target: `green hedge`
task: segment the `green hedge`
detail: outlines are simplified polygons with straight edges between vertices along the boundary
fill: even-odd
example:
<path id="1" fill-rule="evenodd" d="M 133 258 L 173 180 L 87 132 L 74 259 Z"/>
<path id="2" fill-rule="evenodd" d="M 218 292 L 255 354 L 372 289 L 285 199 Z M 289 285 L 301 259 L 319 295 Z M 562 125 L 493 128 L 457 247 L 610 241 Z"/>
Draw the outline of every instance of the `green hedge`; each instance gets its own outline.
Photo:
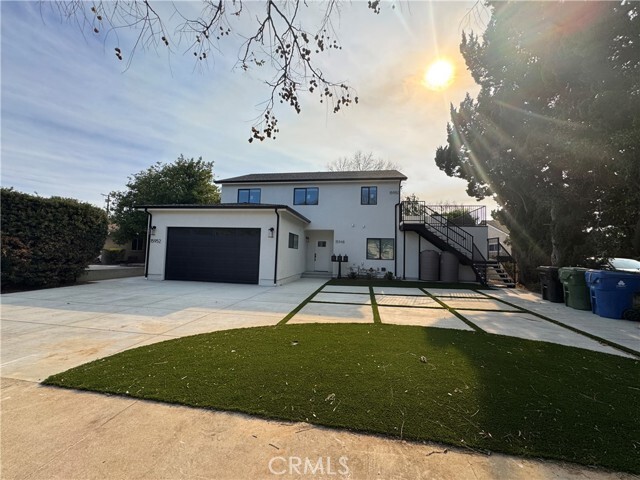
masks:
<path id="1" fill-rule="evenodd" d="M 125 249 L 121 248 L 107 248 L 102 251 L 102 263 L 108 265 L 112 265 L 117 264 L 124 261 Z"/>
<path id="2" fill-rule="evenodd" d="M 90 204 L 60 197 L 44 198 L 17 192 L 12 189 L 1 188 L 0 192 L 1 206 L 1 252 L 2 288 L 54 286 L 73 282 L 100 253 L 107 235 L 107 218 L 104 211 Z"/>

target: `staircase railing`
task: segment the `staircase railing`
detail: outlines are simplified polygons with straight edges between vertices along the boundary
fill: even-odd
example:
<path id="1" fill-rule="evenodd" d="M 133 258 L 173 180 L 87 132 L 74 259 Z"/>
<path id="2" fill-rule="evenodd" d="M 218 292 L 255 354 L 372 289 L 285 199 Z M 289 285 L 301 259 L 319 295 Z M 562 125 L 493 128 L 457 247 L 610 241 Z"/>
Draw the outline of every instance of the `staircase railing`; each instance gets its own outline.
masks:
<path id="1" fill-rule="evenodd" d="M 518 265 L 514 258 L 511 254 L 500 241 L 499 237 L 492 237 L 487 240 L 488 259 L 495 262 L 499 262 L 501 267 L 505 270 L 513 281 L 517 283 L 519 276 Z"/>
<path id="2" fill-rule="evenodd" d="M 437 236 L 462 254 L 468 259 L 472 261 L 485 261 L 484 257 L 474 244 L 473 236 L 448 218 L 427 205 L 422 201 L 404 201 L 401 205 L 401 210 L 400 223 L 424 225 L 432 234 Z"/>
<path id="3" fill-rule="evenodd" d="M 488 259 L 502 262 L 504 261 L 511 262 L 514 260 L 511 254 L 500 241 L 499 237 L 492 237 L 487 240 Z"/>

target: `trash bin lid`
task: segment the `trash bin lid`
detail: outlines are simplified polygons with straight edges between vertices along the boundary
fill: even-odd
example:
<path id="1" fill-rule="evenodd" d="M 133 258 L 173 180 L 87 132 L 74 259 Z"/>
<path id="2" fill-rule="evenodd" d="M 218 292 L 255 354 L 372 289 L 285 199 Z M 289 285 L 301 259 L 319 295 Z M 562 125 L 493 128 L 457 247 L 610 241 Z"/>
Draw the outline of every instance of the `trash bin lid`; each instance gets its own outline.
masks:
<path id="1" fill-rule="evenodd" d="M 542 272 L 557 272 L 559 269 L 559 267 L 551 266 L 539 266 L 537 269 L 537 271 Z"/>
<path id="2" fill-rule="evenodd" d="M 585 273 L 587 270 L 586 268 L 576 267 L 563 267 L 558 270 L 560 280 L 564 283 L 585 283 Z"/>

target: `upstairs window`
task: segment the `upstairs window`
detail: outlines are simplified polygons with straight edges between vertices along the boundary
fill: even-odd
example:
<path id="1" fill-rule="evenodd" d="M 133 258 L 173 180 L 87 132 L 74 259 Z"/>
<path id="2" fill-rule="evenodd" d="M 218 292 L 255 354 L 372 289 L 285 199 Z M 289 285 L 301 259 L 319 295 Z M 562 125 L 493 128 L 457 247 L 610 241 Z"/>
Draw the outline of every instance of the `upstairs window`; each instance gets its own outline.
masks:
<path id="1" fill-rule="evenodd" d="M 238 203 L 260 204 L 261 198 L 261 189 L 238 189 Z"/>
<path id="2" fill-rule="evenodd" d="M 318 205 L 319 191 L 318 187 L 311 187 L 307 188 L 294 188 L 294 205 Z"/>
<path id="3" fill-rule="evenodd" d="M 373 186 L 368 187 L 361 187 L 361 205 L 377 205 L 377 187 Z"/>

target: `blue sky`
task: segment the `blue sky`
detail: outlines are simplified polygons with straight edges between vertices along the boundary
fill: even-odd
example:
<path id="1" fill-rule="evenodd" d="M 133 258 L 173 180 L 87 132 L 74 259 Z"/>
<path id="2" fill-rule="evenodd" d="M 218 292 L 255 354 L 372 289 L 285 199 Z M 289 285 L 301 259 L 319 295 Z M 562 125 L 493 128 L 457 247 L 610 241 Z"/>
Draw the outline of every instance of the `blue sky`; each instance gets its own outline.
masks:
<path id="1" fill-rule="evenodd" d="M 329 113 L 316 96 L 303 97 L 301 115 L 282 107 L 277 113 L 281 131 L 275 141 L 248 143 L 249 130 L 270 90 L 262 83 L 271 76 L 269 70 L 255 69 L 246 73 L 235 67 L 240 43 L 232 38 L 221 45 L 223 54 L 199 65 L 185 47 L 177 47 L 172 55 L 162 48 L 137 51 L 128 68 L 114 56 L 113 47 L 129 45 L 135 32 L 120 31 L 118 39 L 84 32 L 73 23 L 61 19 L 47 3 L 2 1 L 1 10 L 2 186 L 29 193 L 69 197 L 103 206 L 102 193 L 124 189 L 129 175 L 145 169 L 157 161 L 171 162 L 181 154 L 213 161 L 216 178 L 261 172 L 307 171 L 325 170 L 328 163 L 359 150 L 392 161 L 409 177 L 404 190 L 430 202 L 477 203 L 465 194 L 466 181 L 449 178 L 436 167 L 433 159 L 436 147 L 445 143 L 450 102 L 457 106 L 467 91 L 474 95 L 479 90 L 465 69 L 458 48 L 462 29 L 470 27 L 468 13 L 474 2 L 403 2 L 385 3 L 379 16 L 372 13 L 363 1 L 344 3 L 335 24 L 343 49 L 326 55 L 320 62 L 329 77 L 352 84 L 361 102 L 337 114 Z M 420 84 L 426 67 L 439 56 L 446 56 L 457 65 L 456 80 L 450 88 L 436 93 Z M 237 29 L 249 31 L 263 6 L 261 2 L 245 2 L 248 14 L 238 19 Z M 195 12 L 199 4 L 180 2 L 178 7 Z M 170 2 L 156 4 L 161 9 L 170 9 Z M 483 25 L 471 25 L 477 32 Z"/>

